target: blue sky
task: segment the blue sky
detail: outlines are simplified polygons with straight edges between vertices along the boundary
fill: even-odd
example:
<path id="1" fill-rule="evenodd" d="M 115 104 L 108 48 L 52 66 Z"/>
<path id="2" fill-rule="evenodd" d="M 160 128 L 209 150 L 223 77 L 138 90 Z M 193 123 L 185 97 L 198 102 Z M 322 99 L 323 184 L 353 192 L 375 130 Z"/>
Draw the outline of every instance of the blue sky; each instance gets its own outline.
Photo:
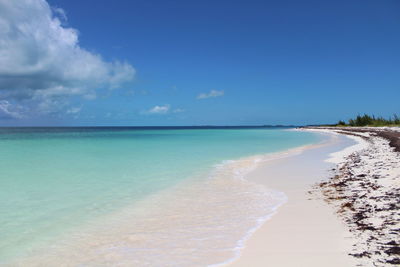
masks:
<path id="1" fill-rule="evenodd" d="M 400 0 L 337 0 L 217 1 L 87 0 L 83 1 L 53 0 L 17 0 L 0 3 L 0 38 L 8 40 L 0 48 L 0 125 L 231 125 L 332 123 L 364 112 L 387 116 L 400 112 Z"/>

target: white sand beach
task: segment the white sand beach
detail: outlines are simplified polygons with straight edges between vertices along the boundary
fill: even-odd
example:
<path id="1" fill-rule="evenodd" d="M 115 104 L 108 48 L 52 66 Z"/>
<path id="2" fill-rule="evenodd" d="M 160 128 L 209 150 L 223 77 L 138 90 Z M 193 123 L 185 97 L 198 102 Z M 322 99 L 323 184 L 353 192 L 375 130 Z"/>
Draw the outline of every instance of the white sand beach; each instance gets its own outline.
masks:
<path id="1" fill-rule="evenodd" d="M 388 146 L 388 142 L 379 137 L 379 142 L 368 143 L 359 137 L 339 135 L 329 130 L 332 137 L 331 142 L 324 145 L 305 150 L 300 154 L 267 162 L 249 175 L 248 180 L 263 184 L 268 187 L 282 191 L 288 196 L 288 202 L 278 209 L 277 213 L 260 228 L 247 242 L 239 259 L 229 266 L 302 266 L 306 267 L 319 266 L 356 266 L 361 263 L 371 267 L 372 260 L 368 258 L 361 258 L 351 256 L 360 237 L 350 232 L 351 226 L 339 217 L 333 205 L 329 205 L 324 200 L 319 189 L 315 190 L 316 185 L 333 176 L 333 167 L 337 164 L 344 164 L 346 157 L 367 149 L 371 149 L 371 145 L 378 147 L 391 159 L 394 165 L 390 174 L 399 181 L 400 176 L 398 160 L 394 160 L 397 154 Z M 369 163 L 364 168 L 373 170 L 374 165 Z M 389 190 L 391 185 L 380 190 Z M 317 130 L 323 132 L 327 130 Z M 366 249 L 361 243 L 362 248 Z"/>

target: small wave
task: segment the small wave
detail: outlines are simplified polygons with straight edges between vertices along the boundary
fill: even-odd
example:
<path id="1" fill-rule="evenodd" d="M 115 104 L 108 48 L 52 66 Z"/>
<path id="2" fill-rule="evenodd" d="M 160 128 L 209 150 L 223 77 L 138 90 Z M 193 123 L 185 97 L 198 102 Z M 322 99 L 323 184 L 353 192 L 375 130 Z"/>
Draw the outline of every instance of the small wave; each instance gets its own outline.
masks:
<path id="1" fill-rule="evenodd" d="M 30 257 L 18 261 L 17 265 L 42 266 L 75 266 L 79 265 L 92 266 L 220 266 L 231 262 L 238 258 L 247 239 L 267 220 L 273 216 L 279 206 L 288 200 L 285 194 L 248 181 L 244 178 L 262 162 L 301 152 L 303 149 L 295 149 L 285 152 L 224 161 L 214 167 L 207 178 L 194 177 L 172 188 L 151 196 L 135 204 L 108 215 L 77 230 L 67 238 L 49 247 L 34 251 Z"/>

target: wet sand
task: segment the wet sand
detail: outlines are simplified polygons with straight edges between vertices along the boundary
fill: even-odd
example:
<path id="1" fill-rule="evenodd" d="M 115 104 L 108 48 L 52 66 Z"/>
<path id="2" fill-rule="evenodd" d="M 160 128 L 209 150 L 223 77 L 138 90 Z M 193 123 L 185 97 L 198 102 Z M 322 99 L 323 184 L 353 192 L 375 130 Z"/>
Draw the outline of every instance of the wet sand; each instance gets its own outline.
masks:
<path id="1" fill-rule="evenodd" d="M 354 140 L 338 135 L 332 135 L 331 141 L 323 146 L 305 150 L 301 154 L 282 159 L 267 162 L 249 175 L 249 180 L 263 184 L 268 187 L 284 192 L 288 197 L 288 202 L 278 209 L 277 213 L 268 221 L 248 240 L 240 258 L 229 266 L 305 266 L 309 267 L 316 266 L 355 266 L 357 262 L 354 258 L 348 255 L 354 240 L 346 225 L 338 219 L 331 207 L 323 201 L 310 193 L 312 187 L 323 179 L 327 179 L 334 164 L 325 161 L 331 153 L 336 152 L 355 144 Z"/>
<path id="2" fill-rule="evenodd" d="M 374 127 L 340 128 L 312 127 L 304 130 L 329 134 L 333 137 L 327 145 L 305 150 L 302 154 L 267 162 L 248 176 L 249 180 L 263 184 L 268 187 L 279 190 L 287 194 L 289 201 L 279 209 L 276 215 L 268 221 L 248 240 L 240 258 L 232 266 L 343 266 L 398 266 L 400 262 L 400 208 L 398 201 L 400 194 L 400 129 L 395 127 Z"/>

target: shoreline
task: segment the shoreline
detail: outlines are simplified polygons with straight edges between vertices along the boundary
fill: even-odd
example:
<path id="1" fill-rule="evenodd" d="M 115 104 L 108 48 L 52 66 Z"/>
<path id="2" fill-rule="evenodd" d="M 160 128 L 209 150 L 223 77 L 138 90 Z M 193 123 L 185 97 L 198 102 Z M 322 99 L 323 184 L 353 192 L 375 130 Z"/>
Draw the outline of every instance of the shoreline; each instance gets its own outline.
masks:
<path id="1" fill-rule="evenodd" d="M 342 134 L 355 136 L 364 140 L 368 144 L 366 148 L 351 154 L 336 166 L 333 176 L 328 180 L 320 183 L 316 186 L 315 191 L 322 195 L 322 199 L 334 209 L 338 217 L 345 223 L 356 238 L 352 250 L 349 254 L 358 260 L 361 265 L 370 266 L 400 266 L 400 206 L 399 202 L 400 196 L 400 128 L 382 128 L 358 127 L 353 129 L 336 129 Z"/>
<path id="2" fill-rule="evenodd" d="M 247 241 L 240 258 L 228 266 L 305 266 L 309 267 L 330 266 L 391 266 L 400 264 L 399 232 L 400 226 L 398 198 L 400 194 L 400 169 L 399 144 L 400 132 L 398 128 L 359 128 L 343 130 L 339 128 L 312 127 L 301 130 L 325 133 L 338 137 L 341 141 L 315 147 L 300 154 L 265 163 L 247 176 L 249 180 L 283 192 L 288 196 L 289 201 L 280 208 L 271 220 L 266 221 Z"/>
<path id="3" fill-rule="evenodd" d="M 369 133 L 343 133 L 329 129 L 305 129 L 325 136 L 318 142 L 277 152 L 250 156 L 233 160 L 227 160 L 214 166 L 210 175 L 206 180 L 194 178 L 178 184 L 172 188 L 145 200 L 139 205 L 120 210 L 91 230 L 78 233 L 68 240 L 63 240 L 66 250 L 56 245 L 51 257 L 40 258 L 50 251 L 45 251 L 19 262 L 21 266 L 30 261 L 31 266 L 55 265 L 61 261 L 71 267 L 78 262 L 85 263 L 111 264 L 117 262 L 122 266 L 129 266 L 133 262 L 159 265 L 172 259 L 178 260 L 176 266 L 267 266 L 305 266 L 309 267 L 332 266 L 359 266 L 361 257 L 370 254 L 354 252 L 354 247 L 360 239 L 354 235 L 355 228 L 349 224 L 349 217 L 338 216 L 343 202 L 330 201 L 338 197 L 332 194 L 332 186 L 328 182 L 342 170 L 337 164 L 354 163 L 354 155 L 370 148 L 372 138 Z M 156 261 L 145 252 L 161 254 L 164 258 Z M 347 176 L 348 172 L 342 172 L 341 176 Z M 362 250 L 366 251 L 368 247 L 360 246 Z M 389 253 L 397 253 L 391 247 Z M 388 141 L 377 146 L 387 145 Z M 98 257 L 97 251 L 103 253 Z M 385 241 L 391 246 L 391 241 Z"/>
<path id="4" fill-rule="evenodd" d="M 288 197 L 288 202 L 281 206 L 273 217 L 262 225 L 247 241 L 239 259 L 228 265 L 233 267 L 248 266 L 328 266 L 356 266 L 357 262 L 351 257 L 347 255 L 351 248 L 353 241 L 351 234 L 346 227 L 335 215 L 330 207 L 322 201 L 313 197 L 309 192 L 313 185 L 321 181 L 324 177 L 329 178 L 329 170 L 335 165 L 328 160 L 335 152 L 337 157 L 343 157 L 360 148 L 353 138 L 326 131 L 312 130 L 331 135 L 329 142 L 304 150 L 299 154 L 266 162 L 260 166 L 246 177 L 249 181 L 258 183 L 270 188 L 284 192 Z"/>
<path id="5" fill-rule="evenodd" d="M 195 176 L 147 198 L 132 206 L 127 207 L 94 221 L 70 236 L 57 242 L 50 248 L 41 248 L 30 256 L 17 261 L 18 266 L 28 265 L 33 266 L 55 266 L 61 262 L 67 266 L 74 266 L 78 263 L 83 264 L 110 265 L 117 263 L 121 266 L 132 266 L 129 264 L 160 266 L 169 261 L 176 263 L 176 266 L 220 266 L 235 261 L 238 257 L 246 241 L 264 222 L 272 217 L 276 210 L 286 199 L 285 195 L 279 191 L 266 188 L 246 179 L 248 173 L 256 168 L 262 163 L 301 154 L 305 150 L 323 145 L 323 141 L 276 152 L 248 156 L 232 160 L 225 160 L 213 166 L 207 178 L 199 179 Z M 151 257 L 152 254 L 162 255 L 163 258 Z M 101 250 L 101 257 L 97 254 Z"/>

